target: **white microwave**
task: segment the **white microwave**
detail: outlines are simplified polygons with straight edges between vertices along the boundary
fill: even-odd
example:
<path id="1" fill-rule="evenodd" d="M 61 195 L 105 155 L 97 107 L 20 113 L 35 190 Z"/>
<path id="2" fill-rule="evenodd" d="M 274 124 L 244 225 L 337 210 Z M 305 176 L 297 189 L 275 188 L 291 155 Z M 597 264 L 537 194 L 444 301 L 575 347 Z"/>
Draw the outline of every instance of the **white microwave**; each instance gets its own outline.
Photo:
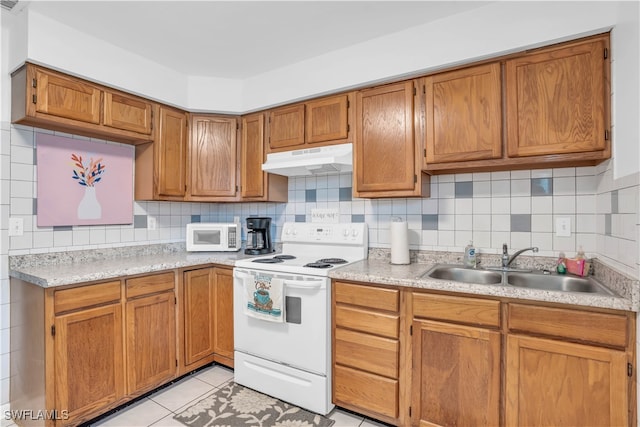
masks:
<path id="1" fill-rule="evenodd" d="M 187 251 L 238 251 L 241 247 L 241 231 L 239 223 L 188 223 L 186 230 L 186 247 Z"/>

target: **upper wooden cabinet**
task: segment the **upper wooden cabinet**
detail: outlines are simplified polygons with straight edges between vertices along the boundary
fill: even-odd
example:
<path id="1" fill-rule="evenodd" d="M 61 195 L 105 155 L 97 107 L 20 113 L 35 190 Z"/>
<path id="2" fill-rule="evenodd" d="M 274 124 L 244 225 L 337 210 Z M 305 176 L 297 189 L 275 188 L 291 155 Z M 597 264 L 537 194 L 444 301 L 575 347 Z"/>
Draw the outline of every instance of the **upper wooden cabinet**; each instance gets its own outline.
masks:
<path id="1" fill-rule="evenodd" d="M 265 113 L 257 113 L 242 117 L 241 131 L 241 153 L 240 172 L 241 176 L 240 184 L 242 200 L 281 201 L 286 202 L 288 198 L 288 177 L 265 173 L 261 168 L 266 158 L 265 149 Z"/>
<path id="2" fill-rule="evenodd" d="M 238 162 L 237 132 L 238 128 L 237 118 L 233 117 L 212 115 L 191 115 L 191 133 L 189 143 L 188 164 L 187 169 L 189 173 L 187 199 L 192 200 L 198 200 L 222 197 L 227 198 L 235 198 L 238 190 L 237 176 Z"/>
<path id="3" fill-rule="evenodd" d="M 611 156 L 611 142 L 609 137 L 610 115 L 610 82 L 609 35 L 605 34 L 508 56 L 496 63 L 473 66 L 424 78 L 424 101 L 421 106 L 425 111 L 424 132 L 423 170 L 433 173 L 447 173 L 596 165 Z M 502 79 L 498 63 L 503 67 Z M 507 134 L 502 135 L 503 124 Z"/>
<path id="4" fill-rule="evenodd" d="M 135 177 L 134 200 L 182 200 L 186 193 L 186 166 L 188 117 L 186 112 L 171 107 L 160 106 L 158 110 L 159 124 L 156 133 L 155 142 L 136 146 L 134 171 Z"/>
<path id="5" fill-rule="evenodd" d="M 608 116 L 610 92 L 608 84 L 609 78 L 608 37 L 599 37 L 586 41 L 566 44 L 544 49 L 506 61 L 506 88 L 508 151 L 509 157 L 533 156 L 604 151 L 607 147 Z"/>
<path id="6" fill-rule="evenodd" d="M 500 158 L 502 154 L 502 116 L 501 71 L 500 63 L 494 63 L 428 76 L 423 80 L 426 109 L 425 155 L 427 168 L 432 163 Z"/>
<path id="7" fill-rule="evenodd" d="M 394 197 L 429 196 L 428 177 L 421 174 L 421 162 L 417 152 L 414 131 L 414 97 L 415 93 L 413 80 L 359 91 L 357 95 L 356 108 L 356 136 L 354 140 L 354 195 L 358 197 Z"/>
<path id="8" fill-rule="evenodd" d="M 275 109 L 269 112 L 269 151 L 273 152 L 300 149 L 305 148 L 306 144 L 310 146 L 331 145 L 351 141 L 351 133 L 352 111 L 350 107 L 353 101 L 354 94 L 353 92 L 327 97 Z"/>
<path id="9" fill-rule="evenodd" d="M 152 140 L 154 102 L 150 101 L 39 66 L 28 63 L 12 74 L 12 122 L 68 132 L 94 137 L 98 137 L 126 143 L 144 143 Z"/>

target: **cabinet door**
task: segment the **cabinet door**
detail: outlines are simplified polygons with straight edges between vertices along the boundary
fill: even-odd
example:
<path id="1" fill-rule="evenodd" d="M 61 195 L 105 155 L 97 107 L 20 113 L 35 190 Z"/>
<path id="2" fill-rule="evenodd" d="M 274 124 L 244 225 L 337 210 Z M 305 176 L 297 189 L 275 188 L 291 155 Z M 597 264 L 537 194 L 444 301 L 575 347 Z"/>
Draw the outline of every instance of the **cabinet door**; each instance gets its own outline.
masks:
<path id="1" fill-rule="evenodd" d="M 151 389 L 173 378 L 176 372 L 175 298 L 174 292 L 165 292 L 127 301 L 126 306 L 127 380 L 129 393 Z"/>
<path id="2" fill-rule="evenodd" d="M 359 91 L 357 95 L 357 107 L 356 114 L 357 130 L 355 139 L 354 168 L 356 193 L 361 197 L 409 196 L 414 195 L 417 183 L 414 136 L 414 105 L 413 82 L 409 81 L 371 89 Z"/>
<path id="3" fill-rule="evenodd" d="M 261 167 L 265 160 L 264 151 L 264 114 L 260 113 L 244 117 L 243 116 L 242 123 L 241 171 L 241 196 L 249 198 L 260 197 L 264 197 L 266 178 L 266 173 L 262 171 Z"/>
<path id="4" fill-rule="evenodd" d="M 152 129 L 152 109 L 153 105 L 149 102 L 139 98 L 118 93 L 107 92 L 104 93 L 104 125 L 115 128 L 125 130 L 146 134 L 150 134 Z"/>
<path id="5" fill-rule="evenodd" d="M 71 420 L 97 411 L 117 401 L 125 395 L 123 347 L 122 309 L 120 303 L 91 309 L 83 310 L 55 318 L 55 407 L 60 410 L 67 409 Z"/>
<path id="6" fill-rule="evenodd" d="M 305 107 L 303 103 L 297 105 L 281 108 L 274 110 L 269 113 L 269 144 L 271 149 L 276 149 L 286 147 L 290 147 L 302 146 L 304 143 L 305 132 L 304 128 L 305 120 Z"/>
<path id="7" fill-rule="evenodd" d="M 36 108 L 37 112 L 94 124 L 100 124 L 101 90 L 91 84 L 66 76 L 37 68 L 35 71 L 36 97 Z"/>
<path id="8" fill-rule="evenodd" d="M 435 163 L 500 158 L 502 153 L 502 108 L 500 64 L 494 63 L 425 77 L 426 117 L 425 147 L 426 151 L 426 164 Z"/>
<path id="9" fill-rule="evenodd" d="M 215 327 L 215 311 L 216 307 L 214 290 L 215 286 L 211 268 L 206 268 L 184 272 L 184 308 L 185 365 L 189 365 L 214 353 Z"/>
<path id="10" fill-rule="evenodd" d="M 305 126 L 306 138 L 306 143 L 316 143 L 328 141 L 347 140 L 349 128 L 348 117 L 348 110 L 349 104 L 347 95 L 340 95 L 332 97 L 320 99 L 316 101 L 311 101 L 306 103 L 306 122 Z"/>
<path id="11" fill-rule="evenodd" d="M 234 341 L 233 312 L 233 278 L 232 269 L 214 268 L 213 272 L 214 276 L 215 288 L 214 300 L 215 306 L 215 324 L 216 332 L 214 338 L 214 349 L 216 354 L 228 359 L 233 363 Z"/>
<path id="12" fill-rule="evenodd" d="M 627 358 L 625 352 L 602 348 L 510 334 L 507 338 L 506 367 L 506 400 L 505 425 L 540 426 L 564 426 L 573 425 L 628 426 L 628 393 Z"/>
<path id="13" fill-rule="evenodd" d="M 210 116 L 194 116 L 192 118 L 192 127 L 189 148 L 189 170 L 190 176 L 189 195 L 199 197 L 235 196 L 237 188 L 236 176 L 237 166 L 237 148 L 236 139 L 237 123 L 235 118 Z"/>
<path id="14" fill-rule="evenodd" d="M 506 109 L 508 152 L 509 157 L 573 153 L 601 150 L 606 149 L 605 131 L 608 125 L 607 117 L 610 94 L 606 93 L 609 63 L 604 54 L 608 44 L 605 38 L 593 41 L 579 43 L 560 48 L 542 50 L 538 53 L 515 58 L 506 62 Z"/>
<path id="15" fill-rule="evenodd" d="M 157 184 L 157 192 L 159 196 L 184 197 L 186 190 L 186 175 L 185 171 L 186 165 L 187 131 L 187 115 L 182 111 L 160 106 L 160 127 L 158 136 L 155 144 L 157 144 L 156 154 L 157 158 L 156 164 Z"/>
<path id="16" fill-rule="evenodd" d="M 413 325 L 413 348 L 412 425 L 442 425 L 499 426 L 500 390 L 500 344 L 501 338 L 499 332 L 472 327 L 429 321 L 414 320 Z"/>

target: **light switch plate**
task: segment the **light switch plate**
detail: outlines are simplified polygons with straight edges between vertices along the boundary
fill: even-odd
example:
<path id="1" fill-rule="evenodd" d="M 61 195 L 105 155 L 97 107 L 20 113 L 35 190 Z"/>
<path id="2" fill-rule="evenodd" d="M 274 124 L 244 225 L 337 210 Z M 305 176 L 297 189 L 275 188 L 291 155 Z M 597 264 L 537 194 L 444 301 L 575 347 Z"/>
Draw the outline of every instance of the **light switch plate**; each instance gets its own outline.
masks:
<path id="1" fill-rule="evenodd" d="M 557 217 L 556 220 L 556 236 L 561 237 L 571 237 L 571 219 L 568 217 Z"/>
<path id="2" fill-rule="evenodd" d="M 147 229 L 150 230 L 156 230 L 157 228 L 157 220 L 156 218 L 152 216 L 148 216 L 147 219 Z"/>
<path id="3" fill-rule="evenodd" d="M 13 217 L 14 218 L 9 218 L 9 226 L 8 235 L 11 236 L 22 236 L 24 232 L 24 222 L 23 218 L 19 218 Z"/>

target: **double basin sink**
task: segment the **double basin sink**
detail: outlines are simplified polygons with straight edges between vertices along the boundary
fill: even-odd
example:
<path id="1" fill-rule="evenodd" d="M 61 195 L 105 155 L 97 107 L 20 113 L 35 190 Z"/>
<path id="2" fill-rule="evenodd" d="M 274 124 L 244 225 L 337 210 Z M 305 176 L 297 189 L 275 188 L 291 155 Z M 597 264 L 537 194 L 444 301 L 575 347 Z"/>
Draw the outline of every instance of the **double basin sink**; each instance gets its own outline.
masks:
<path id="1" fill-rule="evenodd" d="M 573 292 L 588 293 L 615 296 L 612 291 L 591 277 L 582 277 L 566 275 L 551 274 L 547 272 L 520 271 L 508 269 L 477 269 L 465 268 L 459 265 L 438 264 L 422 275 L 423 277 L 476 284 L 499 284 L 524 288 L 552 291 Z"/>

